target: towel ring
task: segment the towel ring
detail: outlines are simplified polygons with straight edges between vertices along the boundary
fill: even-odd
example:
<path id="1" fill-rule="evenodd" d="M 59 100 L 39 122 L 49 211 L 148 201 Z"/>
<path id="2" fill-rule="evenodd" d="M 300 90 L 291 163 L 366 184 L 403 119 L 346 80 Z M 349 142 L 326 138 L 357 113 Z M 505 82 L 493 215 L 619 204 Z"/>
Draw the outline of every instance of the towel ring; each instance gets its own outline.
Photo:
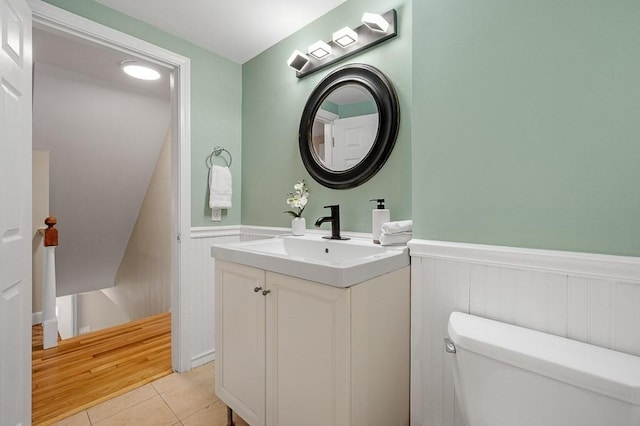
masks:
<path id="1" fill-rule="evenodd" d="M 219 146 L 215 146 L 212 152 L 205 158 L 205 163 L 210 170 L 214 164 L 213 162 L 214 158 L 219 156 L 224 152 L 225 152 L 229 158 L 221 157 L 225 162 L 227 167 L 230 167 L 232 163 L 232 157 L 229 151 L 225 148 Z"/>

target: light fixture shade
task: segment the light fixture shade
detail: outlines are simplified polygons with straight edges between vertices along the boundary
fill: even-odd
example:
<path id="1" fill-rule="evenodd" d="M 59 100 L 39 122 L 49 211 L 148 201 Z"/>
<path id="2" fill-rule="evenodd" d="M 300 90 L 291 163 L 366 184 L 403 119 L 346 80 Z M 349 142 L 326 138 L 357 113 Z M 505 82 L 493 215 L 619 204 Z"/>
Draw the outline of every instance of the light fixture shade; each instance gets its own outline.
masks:
<path id="1" fill-rule="evenodd" d="M 356 32 L 349 27 L 345 27 L 333 33 L 333 37 L 332 38 L 334 42 L 344 48 L 353 44 L 357 42 L 358 36 Z"/>
<path id="2" fill-rule="evenodd" d="M 332 48 L 325 42 L 320 40 L 310 45 L 308 49 L 308 53 L 318 59 L 321 59 L 331 54 Z"/>
<path id="3" fill-rule="evenodd" d="M 296 49 L 287 61 L 288 66 L 296 70 L 297 71 L 301 71 L 304 67 L 309 61 L 309 58 L 303 53 L 297 50 Z"/>
<path id="4" fill-rule="evenodd" d="M 389 29 L 389 24 L 381 15 L 372 13 L 365 12 L 362 17 L 362 23 L 366 26 L 373 31 L 380 32 L 385 32 Z"/>
<path id="5" fill-rule="evenodd" d="M 145 80 L 157 80 L 161 77 L 160 73 L 156 70 L 146 66 L 138 64 L 134 61 L 126 60 L 121 63 L 121 66 L 124 72 L 128 75 L 135 78 Z"/>

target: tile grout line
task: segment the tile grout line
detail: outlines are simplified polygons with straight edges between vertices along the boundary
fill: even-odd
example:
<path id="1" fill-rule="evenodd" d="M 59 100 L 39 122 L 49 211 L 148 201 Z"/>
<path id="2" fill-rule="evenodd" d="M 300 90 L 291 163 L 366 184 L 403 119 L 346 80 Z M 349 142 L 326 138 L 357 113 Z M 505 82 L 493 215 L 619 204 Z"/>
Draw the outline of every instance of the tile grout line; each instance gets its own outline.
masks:
<path id="1" fill-rule="evenodd" d="M 95 423 L 93 423 L 89 414 L 89 409 L 85 410 L 91 426 L 98 425 L 103 422 L 125 411 L 133 408 L 156 397 L 156 396 L 160 396 L 164 403 L 166 403 L 157 390 L 154 386 L 151 386 L 156 394 L 150 397 L 137 402 L 134 404 L 104 418 Z M 115 398 L 110 400 L 105 401 L 103 404 L 107 402 L 112 401 L 117 398 L 126 395 L 141 388 L 135 388 L 130 391 Z"/>
<path id="2" fill-rule="evenodd" d="M 183 422 L 222 402 L 214 392 L 214 398 L 207 404 L 201 407 L 194 412 L 187 414 L 182 419 L 172 407 L 166 397 L 171 393 L 172 389 L 178 389 L 174 386 L 161 393 L 162 386 L 157 387 L 157 380 L 148 383 L 153 390 L 149 395 L 118 411 L 104 410 L 103 414 L 110 414 L 97 420 L 93 419 L 89 412 L 93 409 L 116 399 L 107 400 L 96 406 L 83 410 L 84 419 L 88 425 L 95 426 L 107 423 L 116 416 L 128 411 L 135 411 L 141 404 L 146 403 L 159 396 L 162 403 L 174 417 L 175 421 L 171 426 L 184 426 Z M 195 369 L 194 372 L 199 370 L 201 373 L 193 374 L 187 379 L 191 382 L 189 388 L 191 388 L 209 391 L 213 391 L 212 387 L 210 383 L 205 384 L 203 378 L 211 379 L 209 376 L 215 376 L 215 371 L 213 367 L 206 364 Z M 125 397 L 142 387 L 133 389 L 128 392 L 115 398 Z M 99 415 L 101 411 L 97 411 L 94 415 Z M 185 392 L 189 389 L 184 389 L 179 392 Z"/>

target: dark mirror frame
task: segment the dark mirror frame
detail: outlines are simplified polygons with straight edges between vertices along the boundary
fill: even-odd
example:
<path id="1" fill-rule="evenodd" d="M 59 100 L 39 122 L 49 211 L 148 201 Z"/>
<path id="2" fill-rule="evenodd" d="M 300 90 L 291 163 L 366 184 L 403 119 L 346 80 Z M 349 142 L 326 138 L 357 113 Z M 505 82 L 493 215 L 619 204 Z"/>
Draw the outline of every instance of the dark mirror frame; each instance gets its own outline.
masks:
<path id="1" fill-rule="evenodd" d="M 299 147 L 302 160 L 309 174 L 318 182 L 327 187 L 335 189 L 348 189 L 361 185 L 375 175 L 382 167 L 390 156 L 396 141 L 399 129 L 400 119 L 399 102 L 394 88 L 390 80 L 379 70 L 372 66 L 364 64 L 348 64 L 337 69 L 324 78 L 311 93 L 304 108 L 299 127 Z M 378 132 L 370 150 L 364 158 L 352 168 L 342 171 L 335 171 L 328 169 L 316 155 L 312 142 L 312 129 L 317 111 L 328 96 L 334 91 L 347 84 L 357 84 L 366 88 L 374 98 L 378 109 Z"/>

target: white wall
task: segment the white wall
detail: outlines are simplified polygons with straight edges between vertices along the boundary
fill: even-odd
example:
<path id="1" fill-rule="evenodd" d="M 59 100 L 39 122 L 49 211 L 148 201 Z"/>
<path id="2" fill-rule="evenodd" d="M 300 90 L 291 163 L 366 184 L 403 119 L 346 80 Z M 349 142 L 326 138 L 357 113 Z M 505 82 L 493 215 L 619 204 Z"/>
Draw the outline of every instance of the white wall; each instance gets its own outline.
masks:
<path id="1" fill-rule="evenodd" d="M 43 262 L 43 239 L 38 230 L 45 226 L 44 221 L 49 215 L 49 152 L 43 151 L 32 151 L 32 158 L 33 163 L 32 172 L 33 186 L 32 197 L 32 257 L 32 312 L 40 312 L 42 309 L 42 284 Z"/>
<path id="2" fill-rule="evenodd" d="M 447 323 L 449 314 L 456 310 L 590 343 L 640 356 L 640 258 L 572 253 L 414 240 L 411 246 L 412 264 L 412 353 L 411 425 L 416 426 L 463 426 L 455 407 L 455 393 L 451 368 L 451 356 L 444 352 L 443 338 L 447 337 Z"/>
<path id="3" fill-rule="evenodd" d="M 76 317 L 78 334 L 83 334 L 126 323 L 132 320 L 123 310 L 101 291 L 93 291 L 89 292 L 77 294 L 76 303 Z"/>
<path id="4" fill-rule="evenodd" d="M 75 336 L 78 334 L 77 317 L 77 295 L 69 295 L 56 298 L 56 311 L 58 322 L 58 331 L 62 339 L 67 339 Z"/>
<path id="5" fill-rule="evenodd" d="M 130 320 L 134 320 L 169 311 L 171 304 L 171 272 L 172 268 L 171 249 L 171 220 L 172 216 L 171 183 L 171 134 L 169 129 L 166 134 L 165 139 L 132 233 L 115 279 L 115 286 L 102 291 L 125 311 Z"/>
<path id="6" fill-rule="evenodd" d="M 51 151 L 51 214 L 57 217 L 60 234 L 60 244 L 57 251 L 58 296 L 113 286 L 115 277 L 134 225 L 170 121 L 170 106 L 166 100 L 123 90 L 111 83 L 37 62 L 35 69 L 33 119 L 34 126 L 33 133 L 34 149 Z"/>

